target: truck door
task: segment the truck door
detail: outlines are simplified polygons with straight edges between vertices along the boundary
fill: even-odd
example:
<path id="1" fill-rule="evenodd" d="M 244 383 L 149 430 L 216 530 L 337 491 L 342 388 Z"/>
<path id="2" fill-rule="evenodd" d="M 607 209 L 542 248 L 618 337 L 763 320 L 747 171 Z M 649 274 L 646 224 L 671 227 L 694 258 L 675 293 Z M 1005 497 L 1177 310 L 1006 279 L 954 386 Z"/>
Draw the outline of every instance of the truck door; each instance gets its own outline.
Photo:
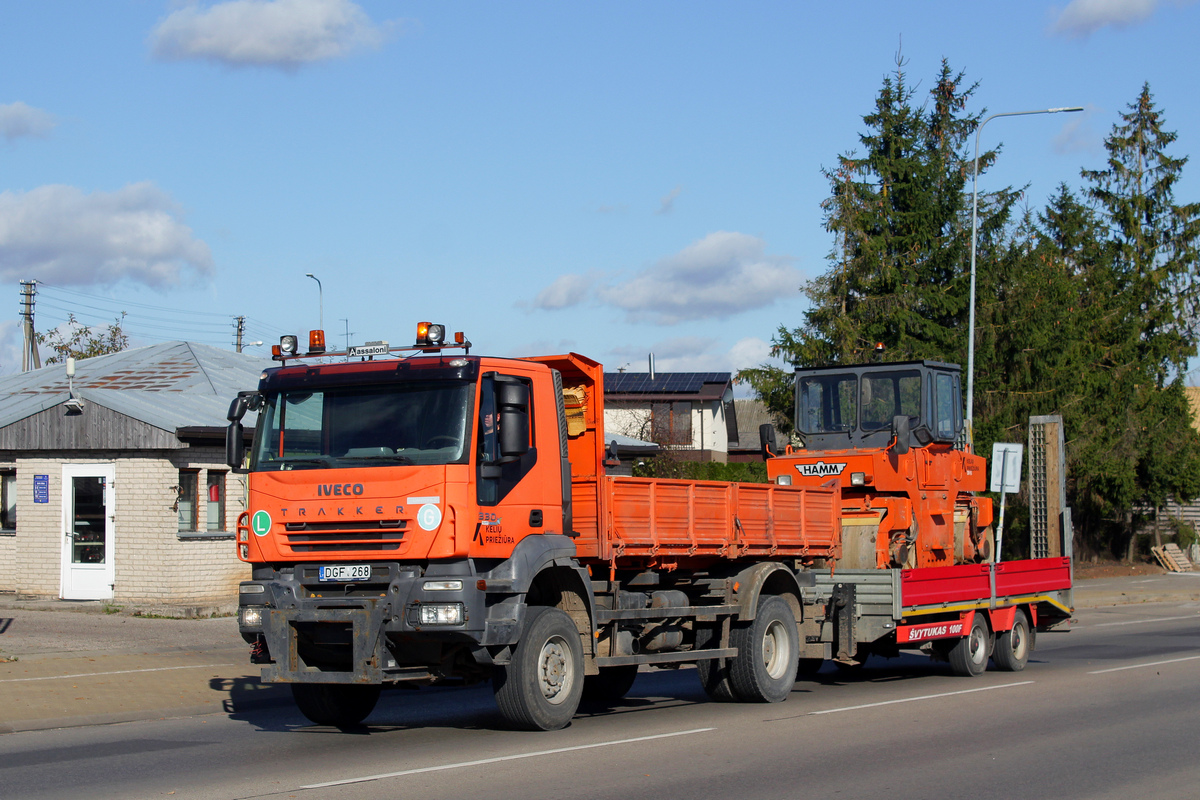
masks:
<path id="1" fill-rule="evenodd" d="M 555 449 L 551 447 L 539 463 L 538 433 L 552 443 L 555 431 L 538 431 L 535 425 L 533 381 L 527 377 L 487 372 L 481 379 L 477 460 L 477 498 L 479 516 L 473 541 L 473 550 L 483 557 L 506 557 L 518 540 L 531 533 L 560 532 L 562 499 L 556 496 L 560 483 Z M 547 470 L 554 471 L 554 475 L 544 474 Z"/>

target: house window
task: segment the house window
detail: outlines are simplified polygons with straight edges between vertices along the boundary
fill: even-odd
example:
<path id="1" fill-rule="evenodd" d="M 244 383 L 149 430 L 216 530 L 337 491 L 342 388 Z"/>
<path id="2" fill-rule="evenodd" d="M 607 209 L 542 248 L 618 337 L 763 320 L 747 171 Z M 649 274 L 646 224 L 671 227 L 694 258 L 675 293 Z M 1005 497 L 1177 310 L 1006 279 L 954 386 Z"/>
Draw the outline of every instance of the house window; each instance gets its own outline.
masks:
<path id="1" fill-rule="evenodd" d="M 689 448 L 693 445 L 692 426 L 692 402 L 655 403 L 651 404 L 651 431 L 653 441 L 663 446 Z"/>
<path id="2" fill-rule="evenodd" d="M 226 527 L 225 520 L 225 495 L 226 473 L 222 471 L 209 471 L 207 475 L 207 521 L 206 526 L 208 531 L 225 531 Z"/>
<path id="3" fill-rule="evenodd" d="M 7 530 L 16 530 L 16 471 L 2 471 L 0 475 L 0 529 Z"/>
<path id="4" fill-rule="evenodd" d="M 180 470 L 179 475 L 177 508 L 178 514 L 178 530 L 183 531 L 196 531 L 198 521 L 198 478 L 199 474 L 197 470 Z"/>

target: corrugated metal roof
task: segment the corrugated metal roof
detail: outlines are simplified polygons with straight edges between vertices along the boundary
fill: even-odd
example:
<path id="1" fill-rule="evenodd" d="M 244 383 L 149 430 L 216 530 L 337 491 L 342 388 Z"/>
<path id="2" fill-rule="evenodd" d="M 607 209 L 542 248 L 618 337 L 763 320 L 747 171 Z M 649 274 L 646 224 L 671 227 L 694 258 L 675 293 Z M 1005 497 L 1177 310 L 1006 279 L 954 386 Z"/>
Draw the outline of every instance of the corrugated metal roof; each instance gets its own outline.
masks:
<path id="1" fill-rule="evenodd" d="M 268 359 L 189 342 L 168 342 L 77 361 L 73 383 L 75 396 L 162 429 L 172 431 L 185 426 L 224 426 L 229 403 L 239 390 L 256 389 L 261 370 L 275 364 Z M 64 402 L 69 395 L 65 364 L 58 364 L 0 379 L 0 428 Z"/>

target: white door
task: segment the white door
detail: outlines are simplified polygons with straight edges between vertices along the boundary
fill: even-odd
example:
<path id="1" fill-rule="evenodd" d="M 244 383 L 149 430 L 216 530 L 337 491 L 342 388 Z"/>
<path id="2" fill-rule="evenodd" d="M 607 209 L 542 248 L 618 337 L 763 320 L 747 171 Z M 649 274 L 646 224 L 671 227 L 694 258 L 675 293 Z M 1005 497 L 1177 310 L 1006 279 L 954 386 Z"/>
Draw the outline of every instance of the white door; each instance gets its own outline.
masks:
<path id="1" fill-rule="evenodd" d="M 113 548 L 115 464 L 90 464 L 86 465 L 63 465 L 62 529 L 63 533 L 61 598 L 71 600 L 103 600 L 112 598 L 115 575 Z"/>

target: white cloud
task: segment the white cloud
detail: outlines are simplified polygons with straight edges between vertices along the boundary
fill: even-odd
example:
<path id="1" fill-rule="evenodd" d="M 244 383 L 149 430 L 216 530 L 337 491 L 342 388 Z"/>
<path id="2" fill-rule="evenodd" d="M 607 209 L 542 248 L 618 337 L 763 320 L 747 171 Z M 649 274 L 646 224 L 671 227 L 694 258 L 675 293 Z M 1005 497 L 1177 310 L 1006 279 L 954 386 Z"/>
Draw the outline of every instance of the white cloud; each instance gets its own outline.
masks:
<path id="1" fill-rule="evenodd" d="M 556 310 L 578 305 L 584 301 L 595 282 L 593 277 L 574 274 L 568 274 L 559 277 L 549 286 L 538 293 L 533 302 L 533 307 L 546 310 Z"/>
<path id="2" fill-rule="evenodd" d="M 794 296 L 802 280 L 790 257 L 767 255 L 762 239 L 741 233 L 723 231 L 710 234 L 676 254 L 662 259 L 627 282 L 599 289 L 598 295 L 602 301 L 625 310 L 631 321 L 650 321 L 667 325 L 687 320 L 722 319 L 741 312 L 771 305 L 777 298 Z"/>
<path id="3" fill-rule="evenodd" d="M 1163 4 L 1163 0 L 1071 0 L 1053 22 L 1050 29 L 1051 33 L 1061 33 L 1074 38 L 1085 38 L 1105 27 L 1125 28 L 1144 22 Z M 1179 5 L 1195 0 L 1176 0 L 1175 4 Z"/>
<path id="4" fill-rule="evenodd" d="M 190 4 L 170 14 L 151 32 L 150 41 L 154 57 L 166 60 L 206 59 L 230 66 L 265 66 L 293 70 L 306 64 L 342 57 L 358 49 L 378 47 L 385 37 L 385 28 L 375 24 L 359 6 L 349 0 L 230 0 L 207 7 Z"/>
<path id="5" fill-rule="evenodd" d="M 677 337 L 656 342 L 643 348 L 625 346 L 612 350 L 606 365 L 606 370 L 613 371 L 627 365 L 627 372 L 646 372 L 648 368 L 648 355 L 654 353 L 656 372 L 726 372 L 735 373 L 741 369 L 758 366 L 766 361 L 783 367 L 782 361 L 770 358 L 770 342 L 754 337 L 742 338 L 726 349 L 722 340 L 705 337 Z"/>
<path id="6" fill-rule="evenodd" d="M 0 105 L 0 136 L 6 140 L 11 141 L 21 137 L 46 137 L 57 124 L 56 118 L 51 114 L 43 110 L 29 106 L 23 102 L 18 101 L 7 105 Z"/>
<path id="7" fill-rule="evenodd" d="M 210 250 L 182 221 L 179 207 L 168 195 L 149 182 L 142 182 L 111 192 L 86 193 L 75 187 L 51 184 L 23 193 L 7 191 L 0 193 L 0 280 L 10 281 L 34 278 L 61 285 L 106 285 L 126 279 L 152 286 L 178 285 L 186 272 L 205 276 L 213 270 Z"/>
<path id="8" fill-rule="evenodd" d="M 1076 153 L 1098 154 L 1104 152 L 1103 145 L 1104 137 L 1093 130 L 1089 124 L 1095 108 L 1090 107 L 1083 114 L 1071 115 L 1071 119 L 1064 125 L 1053 141 L 1053 148 L 1056 153 L 1066 155 Z"/>
<path id="9" fill-rule="evenodd" d="M 24 340 L 22 328 L 22 324 L 16 320 L 0 321 L 0 375 L 12 375 L 21 371 L 24 348 Z"/>
<path id="10" fill-rule="evenodd" d="M 660 207 L 655 213 L 658 215 L 666 215 L 672 213 L 674 202 L 681 193 L 682 190 L 680 186 L 676 186 L 666 195 L 660 201 Z"/>

